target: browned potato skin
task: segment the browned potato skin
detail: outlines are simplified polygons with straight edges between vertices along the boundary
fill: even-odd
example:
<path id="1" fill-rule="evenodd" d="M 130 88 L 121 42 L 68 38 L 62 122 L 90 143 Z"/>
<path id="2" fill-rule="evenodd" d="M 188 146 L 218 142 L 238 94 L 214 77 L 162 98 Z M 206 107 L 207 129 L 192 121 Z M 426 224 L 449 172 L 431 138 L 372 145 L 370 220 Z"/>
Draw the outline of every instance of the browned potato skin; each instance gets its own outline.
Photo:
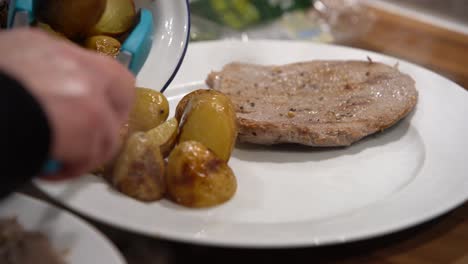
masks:
<path id="1" fill-rule="evenodd" d="M 131 132 L 143 131 L 144 132 L 156 127 L 166 121 L 168 117 L 169 113 L 169 104 L 167 98 L 163 94 L 158 91 L 153 90 L 148 88 L 141 87 L 137 87 L 134 101 L 135 103 L 133 106 L 129 116 L 129 128 Z"/>
<path id="2" fill-rule="evenodd" d="M 93 50 L 101 54 L 110 56 L 115 58 L 119 54 L 121 46 L 121 43 L 116 39 L 112 37 L 108 36 L 100 35 L 96 35 L 98 36 L 94 36 L 87 38 L 84 42 L 84 46 L 88 49 Z"/>
<path id="3" fill-rule="evenodd" d="M 232 102 L 227 96 L 220 92 L 213 90 L 198 90 L 187 96 L 187 100 L 183 102 L 179 109 L 179 114 L 183 111 L 179 137 L 179 143 L 185 141 L 192 140 L 199 141 L 215 153 L 220 158 L 228 162 L 232 153 L 237 137 L 237 121 L 235 111 Z"/>
<path id="4" fill-rule="evenodd" d="M 185 141 L 176 146 L 171 153 L 168 160 L 168 165 L 166 178 L 169 196 L 174 201 L 179 204 L 189 207 L 195 208 L 212 207 L 223 203 L 232 198 L 236 191 L 237 187 L 237 182 L 233 172 L 226 162 L 218 157 L 201 143 L 194 141 Z"/>
<path id="5" fill-rule="evenodd" d="M 96 24 L 97 24 L 104 12 L 108 0 L 42 0 L 38 2 L 38 6 L 37 11 L 39 20 L 50 25 L 55 30 L 62 33 L 67 37 L 74 40 L 85 37 L 88 31 Z"/>
<path id="6" fill-rule="evenodd" d="M 119 191 L 129 196 L 142 201 L 155 201 L 161 199 L 164 195 L 166 191 L 165 175 L 165 164 L 159 148 L 153 146 L 150 141 L 143 132 L 138 132 L 131 135 L 128 139 L 122 151 L 115 162 L 109 179 L 114 187 Z"/>

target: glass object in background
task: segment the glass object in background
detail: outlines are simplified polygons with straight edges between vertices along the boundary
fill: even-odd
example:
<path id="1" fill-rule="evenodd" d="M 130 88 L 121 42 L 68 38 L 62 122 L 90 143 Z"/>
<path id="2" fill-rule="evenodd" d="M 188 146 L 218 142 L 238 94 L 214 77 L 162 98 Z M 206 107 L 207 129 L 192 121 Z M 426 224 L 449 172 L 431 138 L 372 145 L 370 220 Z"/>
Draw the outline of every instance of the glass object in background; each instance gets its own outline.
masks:
<path id="1" fill-rule="evenodd" d="M 192 40 L 224 39 L 228 38 L 243 39 L 298 39 L 315 40 L 329 43 L 332 39 L 328 29 L 317 14 L 309 13 L 313 8 L 314 0 L 195 0 L 191 1 L 192 23 Z"/>
<path id="2" fill-rule="evenodd" d="M 251 26 L 255 25 L 278 18 L 284 13 L 296 10 L 302 10 L 312 6 L 313 0 L 199 0 L 191 2 L 191 9 L 193 13 L 210 19 L 220 24 L 239 30 L 245 29 Z"/>
<path id="3" fill-rule="evenodd" d="M 372 20 L 368 20 L 370 16 L 357 0 L 192 0 L 191 4 L 192 20 L 192 30 L 191 39 L 195 41 L 217 39 L 282 39 L 305 40 L 320 42 L 333 42 L 352 37 L 367 31 L 372 24 Z"/>
<path id="4" fill-rule="evenodd" d="M 368 32 L 374 24 L 375 18 L 374 14 L 369 9 L 364 6 L 360 0 L 316 0 L 314 3 L 314 10 L 317 12 L 327 25 L 336 42 L 344 42 L 348 40 L 362 35 Z"/>

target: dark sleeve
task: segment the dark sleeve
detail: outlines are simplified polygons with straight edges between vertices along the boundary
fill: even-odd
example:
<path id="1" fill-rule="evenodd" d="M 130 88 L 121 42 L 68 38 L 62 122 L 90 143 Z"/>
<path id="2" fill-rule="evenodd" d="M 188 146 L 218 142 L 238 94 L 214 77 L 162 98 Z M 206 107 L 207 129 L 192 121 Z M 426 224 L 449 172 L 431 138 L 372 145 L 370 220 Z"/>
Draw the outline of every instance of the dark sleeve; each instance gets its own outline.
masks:
<path id="1" fill-rule="evenodd" d="M 1 120 L 3 129 L 0 130 L 1 150 L 4 158 L 0 161 L 2 164 L 0 174 L 0 199 L 14 191 L 29 181 L 39 173 L 44 163 L 48 157 L 50 143 L 51 139 L 50 130 L 47 118 L 39 103 L 20 83 L 8 76 L 0 72 L 0 96 Z"/>

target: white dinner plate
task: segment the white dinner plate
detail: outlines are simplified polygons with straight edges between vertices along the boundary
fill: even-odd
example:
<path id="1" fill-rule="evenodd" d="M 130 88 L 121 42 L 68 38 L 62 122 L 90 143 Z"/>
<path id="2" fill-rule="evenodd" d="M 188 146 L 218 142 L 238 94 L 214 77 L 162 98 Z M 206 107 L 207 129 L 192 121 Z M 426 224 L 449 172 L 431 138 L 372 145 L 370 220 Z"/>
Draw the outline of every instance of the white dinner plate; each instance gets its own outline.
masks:
<path id="1" fill-rule="evenodd" d="M 144 65 L 138 75 L 152 75 L 152 82 L 142 84 L 157 90 L 164 90 L 171 82 L 175 76 L 184 58 L 189 41 L 190 35 L 190 16 L 188 0 L 134 0 L 136 8 L 146 8 L 153 12 L 154 26 L 154 35 L 150 54 Z"/>
<path id="2" fill-rule="evenodd" d="M 67 264 L 99 263 L 114 264 L 124 264 L 125 262 L 123 258 L 109 241 L 95 229 L 78 218 L 67 212 L 38 200 L 21 194 L 15 194 L 0 202 L 0 218 L 16 218 L 19 223 L 25 230 L 42 232 L 49 240 L 55 251 L 59 254 L 64 253 L 64 259 Z"/>
<path id="3" fill-rule="evenodd" d="M 237 146 L 229 163 L 238 179 L 238 190 L 232 200 L 218 207 L 198 210 L 184 208 L 167 201 L 144 203 L 128 198 L 112 190 L 102 181 L 92 176 L 86 176 L 74 181 L 59 183 L 37 182 L 38 186 L 51 196 L 79 212 L 109 224 L 151 236 L 202 244 L 243 247 L 286 247 L 334 244 L 374 237 L 407 228 L 440 215 L 463 203 L 468 198 L 468 169 L 466 132 L 468 128 L 468 93 L 458 85 L 428 70 L 401 60 L 367 51 L 343 47 L 302 42 L 262 41 L 242 42 L 218 41 L 191 44 L 181 70 L 166 93 L 173 113 L 178 100 L 189 91 L 205 87 L 204 81 L 210 70 L 218 70 L 228 62 L 237 61 L 264 64 L 279 64 L 316 59 L 353 59 L 366 60 L 369 55 L 373 60 L 393 65 L 399 63 L 399 70 L 414 77 L 420 97 L 416 109 L 405 119 L 387 131 L 367 138 L 347 148 L 333 149 L 321 149 L 302 147 L 283 147 Z M 152 74 L 141 74 L 139 82 L 152 83 Z"/>

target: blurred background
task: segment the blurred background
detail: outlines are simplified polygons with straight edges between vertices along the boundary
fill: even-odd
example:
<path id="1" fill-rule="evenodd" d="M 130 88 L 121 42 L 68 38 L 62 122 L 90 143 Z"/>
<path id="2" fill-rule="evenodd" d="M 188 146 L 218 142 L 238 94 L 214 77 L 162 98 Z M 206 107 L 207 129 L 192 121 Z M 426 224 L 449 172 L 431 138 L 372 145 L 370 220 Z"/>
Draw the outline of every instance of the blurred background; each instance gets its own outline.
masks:
<path id="1" fill-rule="evenodd" d="M 252 38 L 301 39 L 325 42 L 342 41 L 341 40 L 358 36 L 371 28 L 375 13 L 365 7 L 371 7 L 405 15 L 409 17 L 452 30 L 468 33 L 468 0 L 448 0 L 444 1 L 436 0 L 215 0 L 190 0 L 193 20 L 192 40 L 202 40 L 224 38 L 240 38 L 247 39 Z"/>
<path id="2" fill-rule="evenodd" d="M 435 71 L 451 79 L 464 87 L 468 87 L 468 53 L 464 51 L 468 48 L 468 0 L 298 0 L 191 0 L 192 23 L 191 40 L 198 41 L 220 39 L 239 39 L 247 41 L 253 39 L 271 39 L 298 40 L 345 45 L 380 52 L 416 63 Z"/>

